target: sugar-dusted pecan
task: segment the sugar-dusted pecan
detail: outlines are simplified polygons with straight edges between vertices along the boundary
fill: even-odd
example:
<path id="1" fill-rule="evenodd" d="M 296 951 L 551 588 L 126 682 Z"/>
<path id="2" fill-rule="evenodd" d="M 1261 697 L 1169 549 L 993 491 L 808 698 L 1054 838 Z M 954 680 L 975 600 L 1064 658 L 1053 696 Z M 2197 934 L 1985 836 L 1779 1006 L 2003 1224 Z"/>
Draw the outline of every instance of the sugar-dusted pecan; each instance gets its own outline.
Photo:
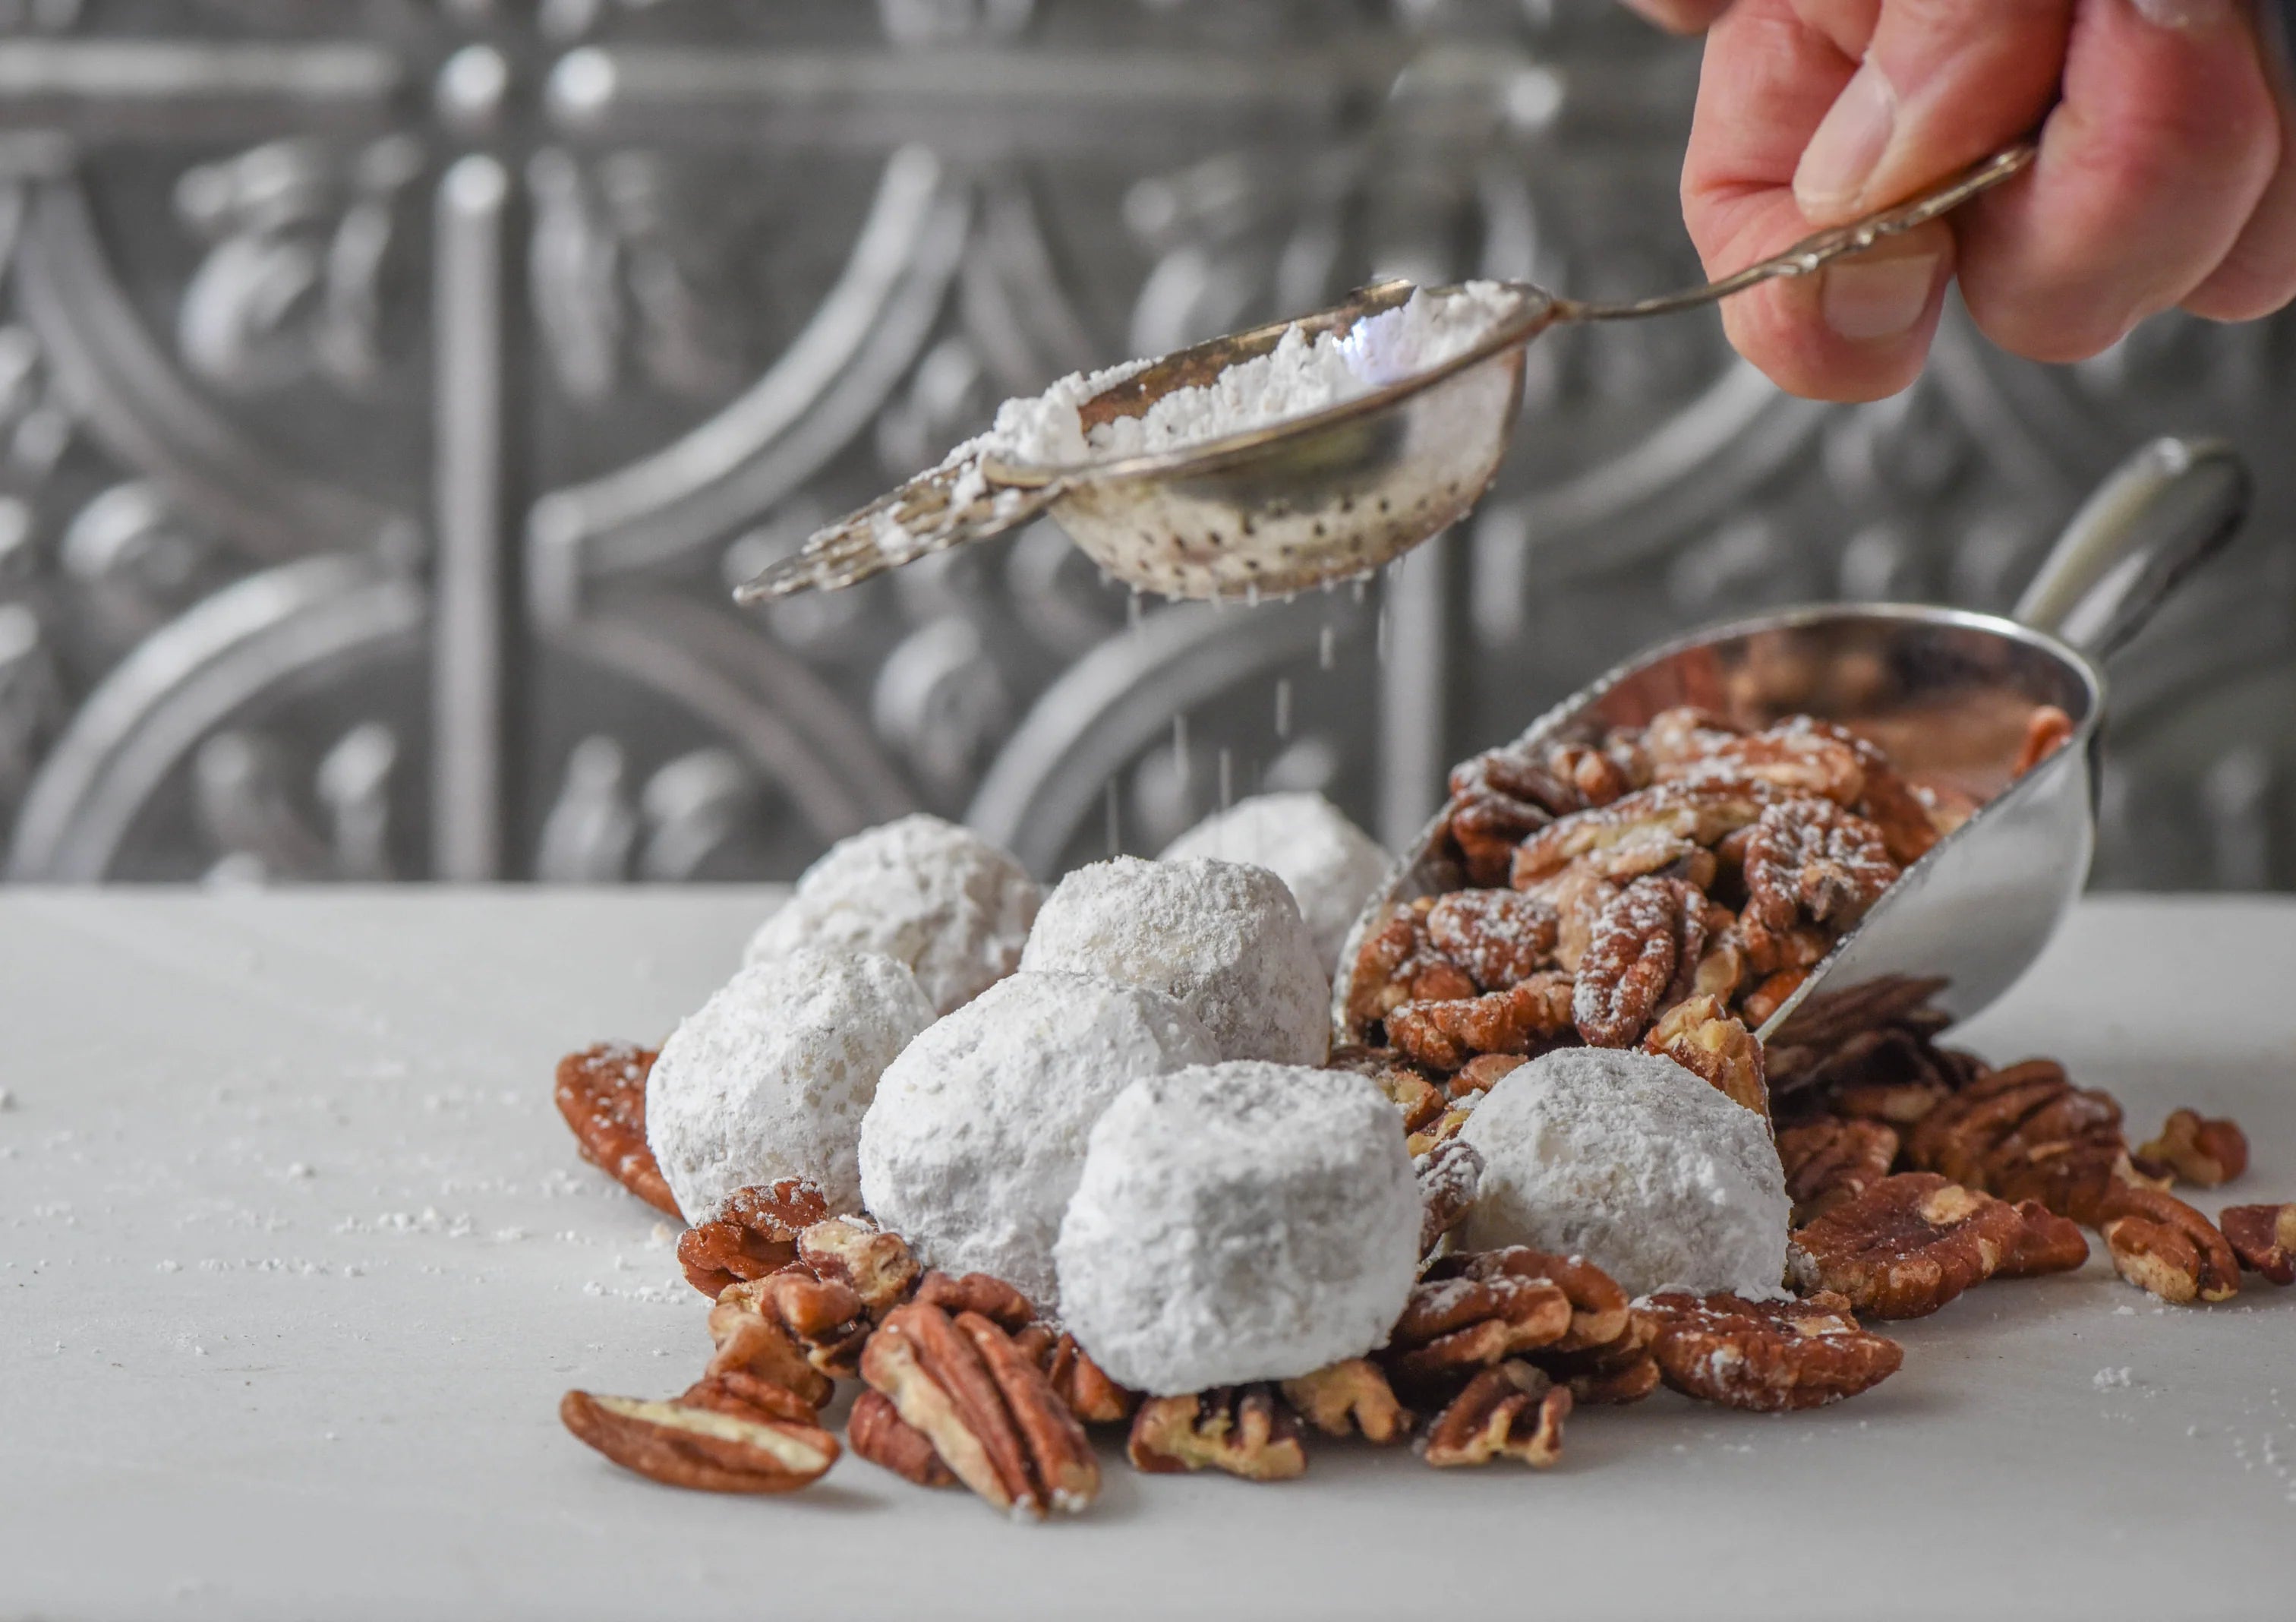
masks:
<path id="1" fill-rule="evenodd" d="M 1803 918 L 1838 930 L 1851 927 L 1895 881 L 1899 871 L 1890 856 L 1880 829 L 1828 799 L 1801 799 L 1771 805 L 1759 817 L 1746 843 L 1743 870 L 1748 897 L 1747 911 L 1770 932 L 1787 931 Z"/>
<path id="2" fill-rule="evenodd" d="M 1570 1031 L 1574 983 L 1568 974 L 1544 971 L 1508 989 L 1463 999 L 1406 1003 L 1386 1016 L 1386 1031 L 1398 1048 L 1420 1065 L 1442 1072 L 1456 1071 L 1475 1055 L 1484 1053 L 1522 1054 Z"/>
<path id="3" fill-rule="evenodd" d="M 2243 1267 L 2259 1274 L 2275 1284 L 2285 1286 L 2296 1282 L 2296 1203 L 2244 1205 L 2225 1208 L 2218 1216 L 2222 1232 Z"/>
<path id="4" fill-rule="evenodd" d="M 1834 1292 L 1847 1299 L 1854 1310 L 1882 1319 L 1899 1319 L 1927 1315 L 1993 1274 L 2021 1234 L 2023 1225 L 2014 1206 L 1931 1174 L 1909 1173 L 1883 1178 L 1796 1232 L 1789 1253 L 1789 1272 L 1796 1287 L 1808 1293 Z"/>
<path id="5" fill-rule="evenodd" d="M 1580 742 L 1566 742 L 1553 746 L 1546 753 L 1546 764 L 1553 775 L 1573 787 L 1585 806 L 1605 805 L 1651 782 L 1652 766 L 1638 741 L 1616 737 L 1601 746 Z"/>
<path id="6" fill-rule="evenodd" d="M 1480 1466 L 1498 1458 L 1510 1458 L 1537 1469 L 1549 1468 L 1560 1458 L 1563 1422 L 1572 1408 L 1570 1390 L 1529 1363 L 1511 1359 L 1478 1372 L 1432 1419 L 1415 1446 L 1420 1455 L 1431 1467 L 1447 1468 Z"/>
<path id="7" fill-rule="evenodd" d="M 2101 1231 L 2115 1268 L 2125 1280 L 2172 1304 L 2222 1301 L 2237 1293 L 2239 1266 L 2236 1255 L 2226 1238 L 2202 1213 L 2163 1192 L 2124 1183 L 2114 1188 Z"/>
<path id="8" fill-rule="evenodd" d="M 2079 1225 L 2069 1218 L 2054 1215 L 2038 1200 L 2025 1200 L 2014 1206 L 2021 1221 L 2019 1234 L 1994 1272 L 1995 1278 L 2011 1279 L 2030 1277 L 2073 1270 L 2084 1265 L 2089 1254 L 2088 1243 Z"/>
<path id="9" fill-rule="evenodd" d="M 1782 1411 L 1811 1408 L 1859 1394 L 1895 1372 L 1903 1360 L 1898 1343 L 1860 1329 L 1847 1302 L 1838 1296 L 1821 1295 L 1792 1302 L 1757 1303 L 1725 1292 L 1703 1297 L 1669 1291 L 1643 1304 L 1655 1323 L 1654 1353 L 1666 1384 L 1685 1395 L 1751 1411 Z"/>
<path id="10" fill-rule="evenodd" d="M 1627 1298 L 1616 1282 L 1591 1264 L 1519 1247 L 1442 1257 L 1430 1264 L 1391 1334 L 1385 1357 L 1391 1374 L 1408 1388 L 1435 1386 L 1512 1356 L 1547 1350 L 1564 1354 L 1611 1345 L 1628 1330 L 1630 1317 Z"/>
<path id="11" fill-rule="evenodd" d="M 1649 763 L 1654 776 L 1678 771 L 1711 758 L 1715 752 L 1742 735 L 1744 730 L 1714 711 L 1694 706 L 1678 706 L 1657 713 L 1633 739 Z M 1616 743 L 1623 734 L 1614 732 L 1611 741 Z"/>
<path id="12" fill-rule="evenodd" d="M 1625 1329 L 1608 1344 L 1570 1350 L 1546 1348 L 1526 1354 L 1527 1358 L 1570 1389 L 1576 1404 L 1616 1405 L 1635 1403 L 1649 1396 L 1660 1383 L 1660 1372 L 1652 1350 L 1656 1331 L 1656 1322 L 1648 1313 L 1630 1310 Z"/>
<path id="13" fill-rule="evenodd" d="M 1535 832 L 1517 848 L 1509 878 L 1513 888 L 1526 890 L 1562 872 L 1570 864 L 1599 852 L 1610 862 L 1632 866 L 1635 849 L 1664 850 L 1672 861 L 1684 846 L 1710 846 L 1736 829 L 1752 823 L 1776 795 L 1763 783 L 1738 782 L 1724 783 L 1667 782 L 1636 792 L 1609 805 L 1573 813 Z"/>
<path id="14" fill-rule="evenodd" d="M 1517 746 L 1507 746 L 1486 751 L 1454 768 L 1449 780 L 1452 800 L 1447 827 L 1473 883 L 1505 883 L 1515 848 L 1528 835 L 1547 825 L 1555 816 L 1582 808 L 1588 802 L 1575 783 Z"/>
<path id="15" fill-rule="evenodd" d="M 2044 704 L 2037 707 L 2029 717 L 2025 736 L 2012 769 L 2012 776 L 2021 776 L 2056 752 L 2072 736 L 2075 727 L 2070 717 L 2059 707 Z"/>
<path id="16" fill-rule="evenodd" d="M 1337 1437 L 1357 1435 L 1373 1443 L 1383 1446 L 1406 1438 L 1412 1418 L 1398 1400 L 1384 1373 L 1373 1361 L 1354 1357 L 1280 1384 L 1283 1396 L 1301 1419 L 1324 1434 Z"/>
<path id="17" fill-rule="evenodd" d="M 1081 1427 L 1042 1371 L 995 1322 L 973 1311 L 952 1316 L 931 1303 L 913 1301 L 895 1309 L 869 1339 L 860 1363 L 863 1379 L 891 1400 L 901 1419 L 929 1438 L 943 1462 L 971 1489 L 999 1509 L 1038 1519 L 1054 1511 L 1074 1512 L 1090 1504 L 1099 1488 L 1098 1464 Z"/>
<path id="18" fill-rule="evenodd" d="M 1307 1462 L 1296 1418 L 1268 1384 L 1256 1384 L 1145 1400 L 1135 1416 L 1128 1444 L 1128 1456 L 1136 1468 L 1146 1473 L 1174 1473 L 1214 1469 L 1250 1480 L 1268 1481 L 1293 1479 L 1304 1473 Z"/>
<path id="19" fill-rule="evenodd" d="M 575 1437 L 624 1467 L 666 1485 L 726 1493 L 768 1494 L 796 1490 L 816 1479 L 834 1462 L 840 1450 L 835 1438 L 815 1425 L 737 1415 L 715 1406 L 570 1391 L 561 1401 L 561 1421 Z"/>
<path id="20" fill-rule="evenodd" d="M 2107 1094 L 2076 1088 L 2055 1061 L 2035 1059 L 1980 1076 L 1928 1111 L 1906 1136 L 1906 1153 L 1915 1167 L 2013 1201 L 2034 1198 L 2056 1213 L 2096 1227 L 2111 1214 L 2127 1160 L 2119 1107 Z"/>
<path id="21" fill-rule="evenodd" d="M 1648 1051 L 1674 1060 L 1736 1102 L 1768 1118 L 1770 1111 L 1761 1048 L 1743 1022 L 1728 1013 L 1718 997 L 1693 995 L 1668 1010 L 1644 1036 L 1643 1045 Z"/>
<path id="22" fill-rule="evenodd" d="M 872 1320 L 878 1321 L 909 1297 L 919 1278 L 920 1267 L 902 1238 L 860 1216 L 834 1216 L 804 1228 L 797 1236 L 798 1263 L 822 1280 L 840 1282 L 854 1290 Z"/>
<path id="23" fill-rule="evenodd" d="M 2249 1162 L 2249 1146 L 2243 1131 L 2231 1119 L 2203 1118 L 2195 1110 L 2179 1108 L 2169 1114 L 2159 1135 L 2134 1151 L 2135 1165 L 2150 1176 L 2171 1176 L 2202 1188 L 2215 1188 L 2243 1174 Z"/>
<path id="24" fill-rule="evenodd" d="M 1574 975 L 1583 959 L 1595 926 L 1620 887 L 1587 867 L 1574 863 L 1554 875 L 1525 889 L 1522 892 L 1552 905 L 1558 916 L 1558 935 L 1553 955 L 1558 967 Z"/>
<path id="25" fill-rule="evenodd" d="M 626 1043 L 607 1043 L 565 1056 L 558 1062 L 554 1094 L 559 1111 L 576 1137 L 578 1152 L 650 1205 L 676 1218 L 682 1215 L 646 1143 L 644 1117 L 645 1085 L 658 1052 Z"/>
<path id="26" fill-rule="evenodd" d="M 1428 1126 L 1406 1135 L 1406 1149 L 1414 1159 L 1431 1154 L 1435 1148 L 1456 1138 L 1480 1098 L 1480 1094 L 1470 1094 L 1451 1106 Z"/>
<path id="27" fill-rule="evenodd" d="M 903 1419 L 890 1398 L 875 1389 L 865 1389 L 855 1398 L 847 1424 L 847 1441 L 855 1454 L 922 1487 L 939 1487 L 955 1485 L 956 1477 L 941 1460 L 930 1438 Z"/>
<path id="28" fill-rule="evenodd" d="M 1545 901 L 1506 889 L 1479 889 L 1453 892 L 1437 899 L 1425 915 L 1428 938 L 1434 948 L 1466 971 L 1481 992 L 1504 990 L 1529 979 L 1547 963 L 1559 938 L 1559 919 L 1554 908 Z"/>
<path id="29" fill-rule="evenodd" d="M 1647 877 L 1634 881 L 1611 902 L 1595 928 L 1574 987 L 1571 1012 L 1580 1036 L 1591 1045 L 1627 1048 L 1638 1041 L 1675 992 L 1678 978 L 1686 987 L 1704 946 L 1703 897 L 1693 887 L 1679 881 Z"/>
<path id="30" fill-rule="evenodd" d="M 1827 1115 L 1781 1127 L 1775 1138 L 1797 1226 L 1808 1224 L 1838 1204 L 1852 1200 L 1889 1175 L 1900 1146 L 1898 1132 L 1883 1123 Z"/>
<path id="31" fill-rule="evenodd" d="M 1447 1384 L 1518 1353 L 1562 1342 L 1571 1333 L 1574 1308 L 1562 1284 L 1549 1278 L 1501 1272 L 1484 1277 L 1449 1276 L 1426 1279 L 1415 1285 L 1382 1356 L 1391 1377 L 1407 1389 L 1419 1389 Z"/>
<path id="32" fill-rule="evenodd" d="M 1529 1061 L 1527 1056 L 1515 1054 L 1483 1054 L 1472 1059 L 1447 1081 L 1448 1098 L 1456 1100 L 1487 1092 L 1500 1080 Z"/>
<path id="33" fill-rule="evenodd" d="M 1455 1138 L 1434 1146 L 1425 1154 L 1414 1158 L 1414 1166 L 1423 1206 L 1421 1255 L 1426 1257 L 1464 1218 L 1478 1193 L 1483 1165 L 1481 1154 L 1470 1144 Z"/>
<path id="34" fill-rule="evenodd" d="M 797 1258 L 799 1233 L 828 1216 L 827 1199 L 815 1184 L 801 1179 L 787 1179 L 767 1186 L 741 1188 L 728 1198 L 716 1218 L 688 1228 L 677 1240 L 677 1256 L 686 1278 L 694 1288 L 714 1299 L 731 1283 L 760 1278 L 791 1266 Z"/>
<path id="35" fill-rule="evenodd" d="M 1695 756 L 1653 761 L 1657 781 L 1756 781 L 1786 796 L 1821 798 L 1844 807 L 1855 802 L 1864 791 L 1867 770 L 1861 752 L 1841 729 L 1798 717 L 1759 733 L 1713 740 Z"/>

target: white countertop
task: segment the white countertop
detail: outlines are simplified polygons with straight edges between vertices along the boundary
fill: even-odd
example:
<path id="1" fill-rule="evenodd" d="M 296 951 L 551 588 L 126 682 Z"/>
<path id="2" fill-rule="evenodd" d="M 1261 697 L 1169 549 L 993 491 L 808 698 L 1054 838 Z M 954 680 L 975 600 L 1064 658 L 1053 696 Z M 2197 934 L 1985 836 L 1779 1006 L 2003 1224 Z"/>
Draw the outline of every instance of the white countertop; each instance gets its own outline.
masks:
<path id="1" fill-rule="evenodd" d="M 2159 1308 L 2095 1260 L 2079 1275 L 1981 1287 L 1934 1318 L 1904 1326 L 1905 1370 L 1866 1398 L 1807 1416 L 1746 1416 L 1673 1397 L 1574 1415 L 1558 1470 L 1431 1472 L 1404 1453 L 1324 1446 L 1295 1484 L 1135 1476 L 1113 1453 L 1103 1502 L 1080 1522 L 1015 1527 L 962 1493 L 926 1494 L 850 1459 L 808 1494 L 758 1501 L 672 1492 L 619 1471 L 564 1435 L 554 1414 L 563 1389 L 668 1395 L 693 1379 L 708 1349 L 702 1313 L 653 1214 L 578 1160 L 549 1098 L 555 1057 L 597 1036 L 654 1038 L 729 971 L 764 892 L 427 893 L 409 891 L 264 896 L 0 891 L 0 1617 L 894 1617 L 1194 1616 L 1676 1618 L 1994 1615 L 2074 1618 L 2296 1616 L 2296 1292 L 2254 1287 L 2216 1309 Z M 2296 903 L 2158 900 L 2089 905 L 2026 983 L 1965 1036 L 1996 1059 L 2047 1052 L 2123 1098 L 2140 1136 L 2177 1103 L 2234 1115 L 2251 1134 L 2257 1169 L 2202 1207 L 2296 1196 Z"/>

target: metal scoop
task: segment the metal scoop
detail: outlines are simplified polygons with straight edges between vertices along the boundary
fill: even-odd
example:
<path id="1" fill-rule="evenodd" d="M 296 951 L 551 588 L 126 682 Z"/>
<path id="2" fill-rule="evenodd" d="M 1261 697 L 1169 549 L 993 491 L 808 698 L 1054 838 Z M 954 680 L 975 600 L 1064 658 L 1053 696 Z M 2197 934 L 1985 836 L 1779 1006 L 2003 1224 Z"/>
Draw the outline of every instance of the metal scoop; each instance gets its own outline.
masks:
<path id="1" fill-rule="evenodd" d="M 1939 216 L 2022 170 L 2036 153 L 2030 143 L 2005 150 L 1953 180 L 1892 208 L 1811 236 L 1779 255 L 1704 286 L 1626 304 L 1582 303 L 1522 282 L 1505 285 L 1513 306 L 1474 346 L 1445 363 L 1308 414 L 1175 450 L 1045 468 L 984 463 L 931 470 L 829 528 L 736 590 L 741 602 L 849 586 L 930 553 L 993 537 L 1049 512 L 1076 544 L 1113 577 L 1140 590 L 1194 600 L 1278 595 L 1367 573 L 1465 516 L 1499 470 L 1521 402 L 1525 344 L 1554 325 L 1644 317 L 1705 305 L 1774 278 L 1799 276 Z M 1234 365 L 1269 353 L 1295 324 L 1312 340 L 1403 304 L 1419 289 L 1399 279 L 1364 289 L 1330 310 L 1208 341 L 1166 356 L 1083 403 L 1086 431 L 1119 418 L 1142 416 L 1168 393 L 1210 382 Z M 1458 289 L 1434 288 L 1431 298 L 1456 297 Z"/>
<path id="2" fill-rule="evenodd" d="M 1957 1022 L 1991 1004 L 2036 960 L 2083 887 L 2090 864 L 2105 682 L 2099 666 L 2136 633 L 2176 584 L 2231 539 L 2247 512 L 2251 479 L 2230 445 L 2161 438 L 2139 452 L 2103 484 L 2070 523 L 2010 618 L 1927 605 L 1832 605 L 1795 608 L 1697 633 L 1617 668 L 1540 718 L 1522 735 L 1526 746 L 1596 740 L 1611 725 L 1639 725 L 1676 705 L 1699 705 L 1751 730 L 1803 712 L 1846 725 L 1881 744 L 1912 781 L 1977 802 L 1975 813 L 1908 870 L 1757 1033 L 1768 1047 L 1815 1041 L 1823 1024 L 1852 1024 L 1882 1001 L 1939 1006 Z M 1361 1041 L 1346 1015 L 1359 943 L 1396 904 L 1461 888 L 1468 881 L 1444 850 L 1448 807 L 1423 833 L 1357 922 L 1341 962 L 1332 1011 L 1340 1041 Z M 2066 743 L 2021 775 L 2015 766 L 2034 710 L 2046 704 L 2062 710 L 2073 725 Z"/>

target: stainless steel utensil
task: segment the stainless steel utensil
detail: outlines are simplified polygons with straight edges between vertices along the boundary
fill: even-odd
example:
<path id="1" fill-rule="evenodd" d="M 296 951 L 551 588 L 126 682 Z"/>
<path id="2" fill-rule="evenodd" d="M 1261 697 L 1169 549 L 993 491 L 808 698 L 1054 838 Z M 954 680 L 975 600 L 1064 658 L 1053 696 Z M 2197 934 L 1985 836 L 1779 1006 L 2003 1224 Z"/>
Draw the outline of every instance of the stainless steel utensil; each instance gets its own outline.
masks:
<path id="1" fill-rule="evenodd" d="M 1801 275 L 1947 212 L 2025 168 L 2036 150 L 2023 143 L 1899 205 L 1823 233 L 1717 283 L 1621 305 L 1579 302 L 1524 282 L 1505 284 L 1514 307 L 1480 342 L 1450 361 L 1316 413 L 1174 451 L 1046 468 L 986 463 L 931 470 L 824 530 L 735 591 L 742 602 L 849 586 L 926 553 L 992 537 L 1050 511 L 1077 545 L 1114 577 L 1141 590 L 1197 600 L 1281 594 L 1368 572 L 1459 520 L 1483 494 L 1503 458 L 1521 400 L 1524 345 L 1553 325 L 1636 318 L 1704 306 L 1770 279 Z M 1316 338 L 1402 304 L 1418 289 L 1403 280 L 1365 288 L 1330 310 L 1211 340 L 1166 356 L 1090 399 L 1081 408 L 1086 428 L 1145 413 L 1168 394 L 1209 381 L 1234 365 L 1270 352 L 1294 324 Z"/>
<path id="2" fill-rule="evenodd" d="M 1792 1042 L 1817 1019 L 1882 984 L 1909 987 L 1959 1020 L 1974 1014 L 2003 993 L 2038 955 L 2085 883 L 2094 844 L 2099 733 L 2106 699 L 2101 664 L 2135 634 L 2178 581 L 2233 537 L 2247 511 L 2251 480 L 2236 451 L 2223 442 L 2161 439 L 2144 448 L 2103 484 L 2070 522 L 2010 618 L 1912 605 L 1824 605 L 1792 609 L 1697 633 L 1622 665 L 1537 720 L 1522 736 L 1529 746 L 1594 739 L 1612 725 L 1639 725 L 1674 705 L 1701 705 L 1752 729 L 1801 711 L 1849 726 L 1882 744 L 1906 776 L 1972 796 L 1980 807 L 1910 869 L 1758 1032 L 1767 1045 Z M 1395 905 L 1466 882 L 1442 848 L 1448 808 L 1426 829 L 1357 922 L 1341 959 L 1332 1007 L 1340 1041 L 1358 1041 L 1345 1016 L 1360 940 Z M 2034 709 L 2057 706 L 2074 724 L 2068 743 L 2019 776 L 2013 767 Z"/>

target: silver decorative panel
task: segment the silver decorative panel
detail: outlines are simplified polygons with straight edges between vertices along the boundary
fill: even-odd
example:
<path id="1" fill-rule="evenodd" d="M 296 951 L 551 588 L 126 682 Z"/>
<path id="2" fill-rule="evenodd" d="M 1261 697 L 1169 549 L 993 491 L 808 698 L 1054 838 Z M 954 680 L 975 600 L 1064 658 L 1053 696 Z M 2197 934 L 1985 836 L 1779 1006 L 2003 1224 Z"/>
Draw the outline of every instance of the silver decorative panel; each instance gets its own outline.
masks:
<path id="1" fill-rule="evenodd" d="M 1831 409 L 1783 397 L 1729 353 L 1710 317 L 1563 333 L 1533 355 L 1525 422 L 1501 484 L 1473 520 L 1367 586 L 1245 610 L 1144 604 L 1106 585 L 1051 525 L 838 594 L 737 611 L 725 586 L 975 429 L 996 399 L 1067 372 L 1305 308 L 1374 275 L 1527 275 L 1595 296 L 1666 286 L 1695 272 L 1674 198 L 1697 53 L 1591 0 L 15 0 L 0 7 L 0 818 L 14 881 L 490 878 L 594 881 L 790 875 L 832 838 L 915 806 L 969 818 L 1045 871 L 1119 847 L 1148 852 L 1226 798 L 1271 786 L 1320 787 L 1393 839 L 1426 813 L 1450 758 L 1508 733 L 1598 668 L 1685 625 L 1795 598 L 1910 597 L 2005 607 L 2085 487 L 2142 437 L 2164 430 L 2229 432 L 2256 456 L 2265 500 L 2249 536 L 2119 668 L 2103 876 L 2112 884 L 2254 888 L 2296 884 L 2295 322 L 2228 329 L 2164 317 L 2086 366 L 2041 369 L 1997 356 L 1955 317 L 1922 384 L 1882 406 Z"/>

